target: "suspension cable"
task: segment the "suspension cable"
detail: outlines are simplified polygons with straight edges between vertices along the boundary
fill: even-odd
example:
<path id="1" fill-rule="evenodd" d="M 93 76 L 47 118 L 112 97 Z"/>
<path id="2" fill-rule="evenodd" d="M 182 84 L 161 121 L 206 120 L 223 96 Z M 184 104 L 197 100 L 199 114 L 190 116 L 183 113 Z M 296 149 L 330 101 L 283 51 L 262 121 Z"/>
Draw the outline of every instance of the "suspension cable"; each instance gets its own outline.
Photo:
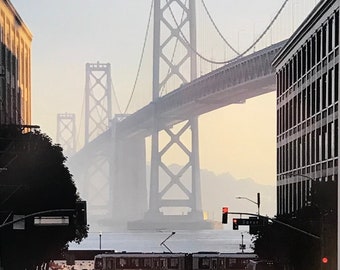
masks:
<path id="1" fill-rule="evenodd" d="M 111 80 L 111 86 L 114 97 L 114 99 L 117 105 L 119 113 L 122 114 L 122 111 L 119 103 L 118 100 L 114 86 L 112 81 L 112 77 Z"/>
<path id="2" fill-rule="evenodd" d="M 267 32 L 276 20 L 285 6 L 286 4 L 289 0 L 285 0 L 281 7 L 270 23 L 264 31 L 250 47 L 243 52 L 238 55 L 238 56 L 226 61 L 214 61 L 209 59 L 205 57 L 192 47 L 189 41 L 188 41 L 183 33 L 179 27 L 178 22 L 177 22 L 170 5 L 169 6 L 170 12 L 175 22 L 178 29 L 181 34 L 183 39 L 185 42 L 194 53 L 202 59 L 208 62 L 208 63 L 217 64 L 225 64 L 233 62 L 243 56 L 257 44 Z M 167 0 L 168 3 L 169 0 Z"/>
<path id="3" fill-rule="evenodd" d="M 205 3 L 204 0 L 201 0 L 203 6 L 209 18 L 215 29 L 219 35 L 229 48 L 238 55 L 240 54 L 236 49 L 232 47 L 230 43 L 226 40 L 218 28 L 213 19 L 210 13 L 207 8 Z"/>
<path id="4" fill-rule="evenodd" d="M 240 56 L 242 56 L 254 47 L 262 38 L 268 31 L 276 20 L 281 13 L 283 9 L 288 2 L 290 0 L 285 0 L 281 7 L 270 23 L 264 31 L 257 39 L 254 43 L 249 46 L 249 48 L 244 51 Z"/>
<path id="5" fill-rule="evenodd" d="M 139 64 L 136 76 L 131 94 L 127 105 L 124 111 L 124 113 L 125 115 L 130 105 L 132 98 L 134 94 L 137 82 L 141 68 L 142 64 L 143 56 L 144 58 L 144 53 L 146 45 L 147 38 L 150 26 L 151 17 L 153 8 L 153 3 L 154 1 L 152 0 L 151 3 L 150 11 L 149 12 L 149 16 L 148 20 L 147 27 L 144 39 L 144 42 L 141 55 L 139 62 Z"/>

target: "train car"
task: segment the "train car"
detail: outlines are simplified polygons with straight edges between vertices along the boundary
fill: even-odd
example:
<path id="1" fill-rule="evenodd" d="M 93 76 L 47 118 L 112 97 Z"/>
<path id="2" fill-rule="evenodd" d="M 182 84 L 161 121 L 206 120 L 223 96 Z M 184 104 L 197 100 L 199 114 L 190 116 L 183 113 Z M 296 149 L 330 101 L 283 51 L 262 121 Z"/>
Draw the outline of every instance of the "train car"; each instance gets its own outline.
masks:
<path id="1" fill-rule="evenodd" d="M 230 253 L 208 252 L 199 252 L 192 254 L 192 270 L 204 270 L 208 269 L 229 270 L 244 270 L 248 263 L 253 260 L 259 257 L 255 254 L 251 253 Z"/>
<path id="2" fill-rule="evenodd" d="M 283 268 L 283 266 L 273 262 L 274 261 L 266 260 L 250 260 L 245 269 L 248 270 L 282 270 Z"/>
<path id="3" fill-rule="evenodd" d="M 95 255 L 94 270 L 137 270 L 135 269 L 144 270 L 214 270 L 244 270 L 249 262 L 257 258 L 257 254 L 245 253 L 229 253 L 209 252 L 187 253 L 143 253 L 121 252 Z"/>
<path id="4" fill-rule="evenodd" d="M 95 255 L 94 270 L 134 270 L 138 269 L 143 270 L 186 270 L 191 269 L 190 260 L 188 262 L 188 257 L 186 253 L 144 253 L 122 252 L 115 253 Z"/>

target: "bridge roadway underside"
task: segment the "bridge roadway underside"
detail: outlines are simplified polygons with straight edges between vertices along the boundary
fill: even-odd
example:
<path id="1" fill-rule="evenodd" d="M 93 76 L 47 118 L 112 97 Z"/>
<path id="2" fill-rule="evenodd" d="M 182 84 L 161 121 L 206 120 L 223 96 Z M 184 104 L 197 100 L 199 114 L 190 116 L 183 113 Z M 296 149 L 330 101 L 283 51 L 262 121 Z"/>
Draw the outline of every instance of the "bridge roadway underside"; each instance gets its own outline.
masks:
<path id="1" fill-rule="evenodd" d="M 159 131 L 183 121 L 234 103 L 241 103 L 250 98 L 274 91 L 276 88 L 275 73 L 271 63 L 277 52 L 281 49 L 285 41 L 279 43 L 245 57 L 240 58 L 240 60 L 230 63 L 195 80 L 182 86 L 166 95 L 161 97 L 155 102 L 149 104 L 117 124 L 116 134 L 118 138 L 124 138 L 138 136 L 146 137 L 151 135 L 154 130 L 155 117 L 157 119 Z"/>
<path id="2" fill-rule="evenodd" d="M 117 136 L 121 138 L 134 137 L 147 137 L 151 135 L 153 130 L 154 118 L 154 114 L 160 119 L 159 132 L 165 128 L 179 123 L 195 116 L 201 115 L 228 105 L 242 103 L 251 98 L 264 94 L 275 91 L 275 78 L 274 73 L 261 78 L 243 83 L 227 89 L 216 94 L 199 99 L 193 100 L 185 106 L 175 107 L 171 110 L 165 111 L 162 110 L 162 102 L 156 105 L 151 103 L 141 110 L 130 116 L 122 122 L 117 125 Z"/>

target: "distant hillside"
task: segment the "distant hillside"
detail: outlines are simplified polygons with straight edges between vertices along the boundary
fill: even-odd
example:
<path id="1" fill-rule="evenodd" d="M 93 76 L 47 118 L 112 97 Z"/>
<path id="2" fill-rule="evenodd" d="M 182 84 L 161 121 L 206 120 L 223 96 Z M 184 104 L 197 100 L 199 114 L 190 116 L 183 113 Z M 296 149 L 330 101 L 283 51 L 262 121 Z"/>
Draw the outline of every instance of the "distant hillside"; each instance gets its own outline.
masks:
<path id="1" fill-rule="evenodd" d="M 212 172 L 205 170 L 201 170 L 202 205 L 203 210 L 208 212 L 209 219 L 217 220 L 221 220 L 221 208 L 225 206 L 229 207 L 229 211 L 237 212 L 238 211 L 256 213 L 257 211 L 257 205 L 245 199 L 236 199 L 237 196 L 246 197 L 256 202 L 257 200 L 257 192 L 260 192 L 261 201 L 260 208 L 261 215 L 275 216 L 276 210 L 276 186 L 262 185 L 249 178 L 243 179 L 236 179 L 228 173 L 217 175 Z"/>
<path id="2" fill-rule="evenodd" d="M 257 192 L 260 192 L 261 202 L 260 211 L 262 215 L 274 216 L 276 212 L 276 187 L 269 185 L 262 185 L 249 178 L 243 179 L 235 179 L 231 174 L 227 173 L 217 175 L 213 172 L 206 170 L 201 170 L 202 210 L 208 214 L 208 218 L 214 220 L 221 220 L 221 215 L 222 207 L 225 206 L 229 207 L 229 211 L 237 212 L 238 211 L 256 213 L 257 211 L 257 205 L 245 199 L 236 199 L 237 196 L 246 197 L 254 201 L 257 201 Z M 190 186 L 190 174 L 184 174 L 181 182 L 187 187 Z M 172 191 L 171 188 L 167 194 L 172 198 L 181 198 L 175 194 L 178 194 L 179 189 L 174 187 Z M 181 167 L 173 164 L 169 167 L 172 172 L 178 172 Z M 162 179 L 166 179 L 169 177 L 161 172 L 159 177 Z"/>

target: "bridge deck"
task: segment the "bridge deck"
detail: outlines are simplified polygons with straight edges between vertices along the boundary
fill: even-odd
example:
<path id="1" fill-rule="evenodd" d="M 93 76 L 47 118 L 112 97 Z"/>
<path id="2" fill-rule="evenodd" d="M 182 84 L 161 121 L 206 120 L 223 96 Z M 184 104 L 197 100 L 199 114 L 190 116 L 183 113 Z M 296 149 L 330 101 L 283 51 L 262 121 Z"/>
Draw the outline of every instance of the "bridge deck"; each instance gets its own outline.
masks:
<path id="1" fill-rule="evenodd" d="M 247 99 L 276 90 L 275 89 L 275 73 L 271 63 L 277 53 L 284 45 L 285 41 L 278 43 L 228 64 L 176 89 L 168 94 L 161 97 L 156 102 L 152 102 L 130 116 L 118 123 L 116 132 L 119 137 L 147 136 L 151 135 L 154 124 L 154 116 L 157 116 L 159 126 L 159 130 L 191 118 L 234 103 L 239 103 L 243 102 Z"/>

